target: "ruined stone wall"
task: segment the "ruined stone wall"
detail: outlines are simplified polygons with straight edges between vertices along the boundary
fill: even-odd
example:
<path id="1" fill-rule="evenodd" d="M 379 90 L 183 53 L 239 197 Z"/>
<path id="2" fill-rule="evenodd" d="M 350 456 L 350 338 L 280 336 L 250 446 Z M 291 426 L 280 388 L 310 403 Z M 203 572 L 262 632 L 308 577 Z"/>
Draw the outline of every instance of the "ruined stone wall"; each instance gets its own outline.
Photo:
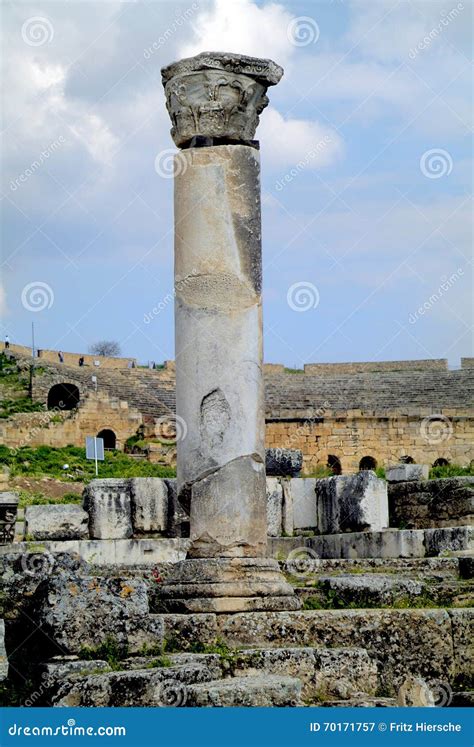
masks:
<path id="1" fill-rule="evenodd" d="M 143 420 L 141 413 L 126 402 L 109 396 L 106 392 L 89 393 L 78 409 L 64 412 L 54 410 L 41 412 L 16 414 L 7 420 L 0 420 L 0 442 L 12 448 L 27 446 L 34 447 L 44 445 L 59 447 L 68 445 L 85 446 L 85 436 L 96 436 L 102 429 L 110 429 L 116 434 L 117 448 L 122 449 L 126 439 L 135 434 Z"/>
<path id="2" fill-rule="evenodd" d="M 112 357 L 91 355 L 86 353 L 74 353 L 62 351 L 64 359 L 64 365 L 74 367 L 78 367 L 78 362 L 81 355 L 84 359 L 84 364 L 93 368 L 122 369 L 127 369 L 133 362 L 136 366 L 136 359 L 132 358 Z M 43 362 L 54 363 L 58 363 L 58 350 L 36 349 L 35 363 L 39 365 Z M 9 348 L 10 352 L 16 355 L 27 358 L 31 358 L 31 347 L 28 347 L 11 343 Z M 100 366 L 94 364 L 98 361 Z M 3 342 L 2 350 L 5 347 Z"/>
<path id="3" fill-rule="evenodd" d="M 411 456 L 416 463 L 432 464 L 439 457 L 445 458 L 451 463 L 466 465 L 474 458 L 474 414 L 467 408 L 441 409 L 442 419 L 438 420 L 429 411 L 425 414 L 407 415 L 400 411 L 387 412 L 382 415 L 364 415 L 359 411 L 338 412 L 337 416 L 326 412 L 322 418 L 312 420 L 308 419 L 266 420 L 266 447 L 301 449 L 303 453 L 303 474 L 309 474 L 318 467 L 327 465 L 328 456 L 333 455 L 339 458 L 343 472 L 357 471 L 361 459 L 366 456 L 372 456 L 380 467 L 397 462 L 401 456 Z"/>
<path id="4" fill-rule="evenodd" d="M 381 361 L 337 363 L 312 363 L 304 365 L 304 373 L 311 375 L 332 375 L 362 373 L 409 371 L 424 370 L 448 370 L 448 363 L 447 359 L 427 359 L 425 360 Z"/>

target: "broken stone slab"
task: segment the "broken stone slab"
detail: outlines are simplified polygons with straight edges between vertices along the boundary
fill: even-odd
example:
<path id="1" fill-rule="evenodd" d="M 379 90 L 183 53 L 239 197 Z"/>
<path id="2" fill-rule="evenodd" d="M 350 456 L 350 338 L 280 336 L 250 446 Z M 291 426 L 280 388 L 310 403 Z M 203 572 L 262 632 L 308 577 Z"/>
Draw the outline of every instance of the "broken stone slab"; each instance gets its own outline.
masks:
<path id="1" fill-rule="evenodd" d="M 72 504 L 31 505 L 25 508 L 25 536 L 34 541 L 51 540 L 78 540 L 88 538 L 89 534 L 89 517 L 87 513 L 81 506 Z"/>
<path id="2" fill-rule="evenodd" d="M 462 552 L 467 551 L 472 552 L 474 549 L 474 527 L 470 526 L 460 526 L 458 527 L 428 528 L 424 530 L 424 538 L 427 556 L 436 556 L 445 553 Z"/>
<path id="3" fill-rule="evenodd" d="M 83 505 L 89 516 L 89 530 L 91 539 L 124 539 L 129 538 L 133 535 L 132 521 L 130 481 L 126 479 L 114 478 L 92 480 L 84 490 L 83 499 Z"/>
<path id="4" fill-rule="evenodd" d="M 294 530 L 315 530 L 318 526 L 316 491 L 316 478 L 294 478 L 288 481 L 292 498 L 293 516 L 293 526 Z"/>
<path id="5" fill-rule="evenodd" d="M 298 477 L 301 471 L 303 463 L 303 455 L 301 450 L 278 448 L 268 448 L 265 450 L 266 468 L 266 472 L 267 476 L 285 477 Z"/>
<path id="6" fill-rule="evenodd" d="M 349 574 L 337 576 L 322 576 L 318 577 L 317 593 L 328 599 L 328 595 L 336 596 L 339 606 L 353 605 L 371 607 L 390 605 L 401 599 L 417 600 L 426 590 L 426 585 L 414 579 L 400 578 L 393 574 L 374 574 L 360 575 Z M 308 588 L 308 595 L 312 590 Z"/>
<path id="7" fill-rule="evenodd" d="M 453 671 L 453 680 L 457 688 L 462 689 L 471 689 L 474 676 L 474 608 L 457 609 L 453 608 L 448 610 L 448 612 L 451 622 L 454 654 Z"/>
<path id="8" fill-rule="evenodd" d="M 175 563 L 185 559 L 190 544 L 189 540 L 177 538 L 158 538 L 119 539 L 115 540 L 72 540 L 68 541 L 52 540 L 47 540 L 41 543 L 41 551 L 35 551 L 35 543 L 28 542 L 14 543 L 15 551 L 20 554 L 49 553 L 54 555 L 58 553 L 68 553 L 75 554 L 92 567 L 127 568 L 151 566 L 161 563 Z M 42 564 L 47 567 L 45 560 Z M 0 557 L 4 554 L 0 551 Z"/>
<path id="9" fill-rule="evenodd" d="M 163 479 L 168 489 L 168 533 L 171 538 L 189 538 L 190 526 L 190 519 L 189 512 L 181 504 L 178 500 L 177 493 L 177 481 L 175 477 L 170 479 Z"/>
<path id="10" fill-rule="evenodd" d="M 75 677 L 61 686 L 52 700 L 54 706 L 73 707 L 174 707 L 185 706 L 188 698 L 188 690 L 192 684 L 210 681 L 214 673 L 206 665 L 193 663 L 180 666 L 156 667 L 138 670 L 131 670 L 89 675 L 79 678 Z"/>
<path id="11" fill-rule="evenodd" d="M 343 532 L 370 531 L 377 531 L 387 528 L 389 524 L 387 485 L 386 481 L 377 477 L 373 471 L 365 470 L 353 475 L 342 475 L 321 479 L 315 481 L 317 511 L 317 521 L 316 525 L 321 534 L 335 534 Z"/>
<path id="12" fill-rule="evenodd" d="M 139 652 L 144 646 L 152 643 L 161 644 L 163 633 L 162 623 L 160 619 L 149 614 L 147 582 L 140 578 L 104 578 L 97 576 L 80 576 L 66 573 L 50 577 L 45 585 L 42 598 L 38 604 L 38 623 L 50 643 L 57 647 L 62 654 L 79 654 L 84 647 L 93 648 L 105 643 L 108 638 L 112 638 L 120 648 L 130 654 Z"/>
<path id="13" fill-rule="evenodd" d="M 134 534 L 158 533 L 166 533 L 168 526 L 168 516 L 169 512 L 168 507 L 168 488 L 164 480 L 160 478 L 148 477 L 143 478 L 130 478 L 130 484 L 132 515 L 132 521 Z"/>
<path id="14" fill-rule="evenodd" d="M 235 677 L 189 686 L 187 690 L 187 699 L 185 705 L 191 707 L 286 707 L 302 705 L 301 698 L 301 682 L 296 678 L 266 674 L 249 677 Z"/>
<path id="15" fill-rule="evenodd" d="M 429 465 L 404 463 L 400 463 L 389 467 L 386 471 L 386 479 L 388 483 L 425 480 L 429 478 Z"/>
<path id="16" fill-rule="evenodd" d="M 288 647 L 280 648 L 251 649 L 238 651 L 233 658 L 233 671 L 247 676 L 265 673 L 272 675 L 278 674 L 297 678 L 301 681 L 303 697 L 308 700 L 324 693 L 333 697 L 346 698 L 361 692 L 372 694 L 376 691 L 378 683 L 377 665 L 364 649 L 354 648 L 337 648 Z"/>
<path id="17" fill-rule="evenodd" d="M 0 619 L 0 682 L 4 681 L 8 676 L 9 667 L 8 662 L 7 654 L 5 646 L 5 623 L 3 619 Z"/>
<path id="18" fill-rule="evenodd" d="M 277 478 L 271 477 L 267 477 L 266 481 L 267 501 L 267 535 L 276 537 L 281 535 L 282 531 L 282 515 L 283 493 L 282 487 Z"/>

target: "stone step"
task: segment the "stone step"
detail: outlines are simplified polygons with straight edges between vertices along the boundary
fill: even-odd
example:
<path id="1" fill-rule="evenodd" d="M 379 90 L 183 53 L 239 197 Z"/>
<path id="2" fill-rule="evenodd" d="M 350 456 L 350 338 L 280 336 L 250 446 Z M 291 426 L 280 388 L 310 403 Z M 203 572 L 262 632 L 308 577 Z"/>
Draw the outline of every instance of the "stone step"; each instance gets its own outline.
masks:
<path id="1" fill-rule="evenodd" d="M 330 559 L 379 558 L 416 558 L 431 557 L 463 551 L 472 552 L 474 548 L 474 528 L 470 526 L 458 526 L 435 529 L 418 529 L 414 530 L 392 529 L 370 532 L 353 532 L 321 535 L 312 537 L 268 538 L 268 554 L 280 560 L 286 558 L 292 553 L 305 563 L 318 558 Z"/>
<path id="2" fill-rule="evenodd" d="M 458 581 L 454 579 L 428 583 L 413 578 L 377 573 L 367 574 L 338 575 L 332 576 L 322 575 L 315 581 L 307 581 L 304 587 L 297 588 L 296 593 L 304 602 L 306 609 L 322 609 L 389 607 L 445 607 L 458 606 L 463 607 L 474 606 L 474 584 L 470 581 Z"/>
<path id="3" fill-rule="evenodd" d="M 398 705 L 396 698 L 378 697 L 368 697 L 361 693 L 359 696 L 346 700 L 324 700 L 317 704 L 311 704 L 314 705 L 318 705 L 321 707 L 345 707 L 343 708 L 352 707 L 397 707 Z"/>
<path id="4" fill-rule="evenodd" d="M 77 672 L 62 684 L 50 699 L 53 706 L 125 707 L 129 706 L 140 707 L 181 706 L 186 704 L 188 689 L 191 684 L 212 681 L 216 673 L 205 665 L 188 664 L 183 666 L 155 667 L 144 669 L 98 673 Z"/>
<path id="5" fill-rule="evenodd" d="M 338 610 L 304 610 L 297 612 L 263 612 L 211 615 L 161 615 L 164 640 L 172 639 L 185 650 L 195 638 L 210 643 L 220 638 L 229 648 L 256 646 L 264 648 L 296 647 L 363 648 L 377 665 L 381 691 L 394 693 L 408 674 L 424 678 L 449 683 L 452 688 L 462 689 L 472 675 L 472 657 L 470 651 L 474 622 L 474 609 L 342 609 Z"/>
<path id="6" fill-rule="evenodd" d="M 298 679 L 290 677 L 270 675 L 259 675 L 246 677 L 237 677 L 192 685 L 187 688 L 187 697 L 183 705 L 191 707 L 267 707 L 272 706 L 283 707 L 303 705 L 301 698 L 301 684 Z"/>
<path id="7" fill-rule="evenodd" d="M 355 575 L 370 574 L 387 574 L 411 578 L 429 582 L 433 582 L 451 579 L 457 580 L 461 573 L 461 564 L 464 563 L 466 574 L 468 570 L 469 561 L 460 561 L 458 557 L 410 558 L 372 558 L 350 559 L 314 559 L 308 556 L 305 566 L 307 570 L 307 580 L 317 579 L 321 576 L 329 575 L 334 576 L 351 574 Z M 285 571 L 286 561 L 280 561 L 280 567 Z M 291 564 L 288 572 L 291 572 Z"/>

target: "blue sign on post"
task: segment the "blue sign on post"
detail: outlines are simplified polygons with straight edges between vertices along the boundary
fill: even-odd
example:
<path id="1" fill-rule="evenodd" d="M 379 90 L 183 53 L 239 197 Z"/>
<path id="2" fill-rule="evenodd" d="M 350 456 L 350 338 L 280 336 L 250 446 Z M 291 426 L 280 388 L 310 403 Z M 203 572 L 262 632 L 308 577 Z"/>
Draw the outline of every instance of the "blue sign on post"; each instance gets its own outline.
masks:
<path id="1" fill-rule="evenodd" d="M 104 453 L 104 441 L 102 438 L 94 437 L 86 437 L 86 459 L 95 459 L 95 467 L 96 477 L 98 474 L 98 461 L 104 461 L 105 458 Z"/>

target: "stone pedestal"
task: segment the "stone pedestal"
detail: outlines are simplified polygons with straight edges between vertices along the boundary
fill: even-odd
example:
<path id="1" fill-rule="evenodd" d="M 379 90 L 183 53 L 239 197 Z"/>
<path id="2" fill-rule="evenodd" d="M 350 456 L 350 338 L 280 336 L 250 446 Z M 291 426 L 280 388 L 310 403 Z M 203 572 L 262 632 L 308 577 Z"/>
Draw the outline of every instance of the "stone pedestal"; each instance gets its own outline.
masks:
<path id="1" fill-rule="evenodd" d="M 175 295 L 176 335 L 176 411 L 180 435 L 177 445 L 177 498 L 189 515 L 191 545 L 187 561 L 177 564 L 161 591 L 163 608 L 175 611 L 228 611 L 295 608 L 299 605 L 274 561 L 265 558 L 267 537 L 264 433 L 263 355 L 262 346 L 260 181 L 258 144 L 253 139 L 261 110 L 267 105 L 266 88 L 277 83 L 284 71 L 271 61 L 227 54 L 205 53 L 165 67 L 162 73 L 174 142 L 183 149 L 175 158 Z"/>

